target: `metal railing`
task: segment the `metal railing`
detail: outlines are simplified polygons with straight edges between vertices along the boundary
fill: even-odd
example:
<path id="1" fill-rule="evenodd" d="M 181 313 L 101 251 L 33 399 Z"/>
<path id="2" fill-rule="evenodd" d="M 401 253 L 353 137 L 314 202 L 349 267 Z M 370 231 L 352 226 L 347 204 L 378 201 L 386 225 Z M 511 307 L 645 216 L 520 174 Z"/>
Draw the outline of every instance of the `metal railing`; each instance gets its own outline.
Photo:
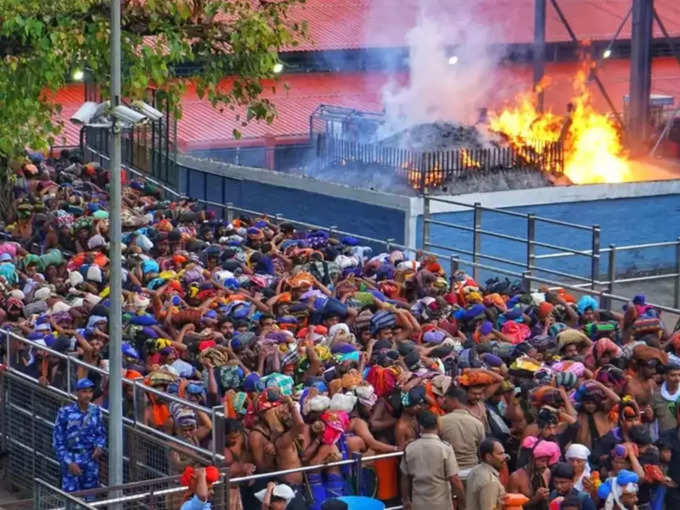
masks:
<path id="1" fill-rule="evenodd" d="M 117 504 L 123 504 L 125 509 L 140 508 L 148 508 L 152 500 L 157 510 L 163 510 L 168 507 L 164 506 L 164 501 L 175 500 L 185 492 L 186 488 L 179 485 L 179 476 L 127 484 L 117 487 L 92 489 L 73 493 L 74 496 L 92 498 L 91 506 L 95 508 L 106 508 L 110 505 Z M 333 467 L 350 467 L 349 485 L 351 492 L 355 495 L 366 494 L 367 487 L 363 486 L 362 468 L 364 464 L 386 459 L 402 457 L 403 452 L 397 452 L 367 456 L 355 455 L 349 459 L 320 464 L 237 477 L 231 477 L 228 469 L 222 470 L 220 478 L 213 487 L 215 491 L 215 497 L 212 503 L 214 508 L 223 509 L 229 508 L 229 491 L 239 485 L 246 485 L 258 480 L 280 480 L 282 476 L 321 470 Z M 117 495 L 110 498 L 112 493 Z"/>
<path id="2" fill-rule="evenodd" d="M 24 338 L 10 331 L 0 329 L 4 343 L 7 366 L 0 379 L 2 438 L 4 450 L 9 452 L 10 478 L 18 487 L 29 488 L 35 476 L 40 476 L 55 484 L 60 481 L 60 467 L 52 448 L 52 434 L 57 410 L 62 406 L 72 402 L 78 368 L 86 370 L 89 376 L 106 378 L 109 372 Z M 123 379 L 123 385 L 130 391 L 125 391 L 128 410 L 123 419 L 125 439 L 124 455 L 126 480 L 138 480 L 166 476 L 182 468 L 173 468 L 173 451 L 181 462 L 218 465 L 224 463 L 224 415 L 222 406 L 208 408 L 145 385 L 138 380 Z M 155 395 L 167 403 L 176 402 L 209 416 L 212 428 L 208 446 L 200 446 L 190 443 L 145 423 L 146 398 L 150 395 Z M 22 353 L 41 351 L 59 366 L 57 372 L 58 381 L 42 382 L 22 370 Z M 100 474 L 102 482 L 106 481 L 106 462 L 102 460 Z M 105 422 L 108 427 L 108 411 L 103 409 Z"/>
<path id="3" fill-rule="evenodd" d="M 564 284 L 577 282 L 580 289 L 587 287 L 594 291 L 606 286 L 608 294 L 613 294 L 617 285 L 629 283 L 664 280 L 673 280 L 673 308 L 680 308 L 680 240 L 624 246 L 611 245 L 607 248 L 601 248 L 601 230 L 599 225 L 588 226 L 509 210 L 486 207 L 479 203 L 471 204 L 426 194 L 423 199 L 423 225 L 422 248 L 439 250 L 439 255 L 453 253 L 470 258 L 473 263 L 473 279 L 479 280 L 479 261 L 486 260 L 517 268 L 530 274 L 545 274 L 565 279 Z M 674 248 L 672 271 L 658 272 L 658 268 L 638 268 L 642 274 L 637 276 L 626 273 L 620 276 L 617 271 L 617 254 L 627 251 L 659 250 L 664 248 Z M 579 249 L 544 241 L 537 238 L 537 227 L 541 223 L 562 229 L 563 238 L 572 238 L 575 231 L 585 232 L 589 239 L 589 247 Z M 518 224 L 524 223 L 525 236 L 512 235 L 483 228 L 483 216 L 485 212 L 516 218 Z M 432 209 L 433 201 L 472 210 L 472 221 L 469 225 L 434 219 Z M 431 225 L 433 225 L 471 234 L 470 249 L 432 242 Z M 511 259 L 483 252 L 482 243 L 484 236 L 518 244 L 517 253 L 525 255 L 522 259 Z M 576 274 L 543 265 L 539 262 L 567 257 L 579 257 L 585 260 L 588 267 L 585 274 Z M 605 254 L 607 271 L 603 275 L 602 270 Z M 538 247 L 547 253 L 536 253 Z M 608 306 L 606 298 L 603 306 Z M 643 274 L 650 272 L 657 274 Z"/>
<path id="4" fill-rule="evenodd" d="M 554 174 L 562 174 L 564 165 L 563 148 L 560 141 L 535 141 L 520 147 L 466 148 L 428 151 L 422 150 L 411 150 L 379 143 L 364 143 L 320 133 L 316 138 L 316 155 L 321 165 L 340 168 L 363 169 L 373 172 L 384 169 L 406 180 L 411 187 L 422 192 L 428 188 L 435 189 L 458 179 L 474 177 L 488 173 L 529 171 L 538 172 L 547 170 Z"/>
<path id="5" fill-rule="evenodd" d="M 33 500 L 33 510 L 95 510 L 95 508 L 78 498 L 59 489 L 39 478 L 35 478 L 35 488 Z"/>

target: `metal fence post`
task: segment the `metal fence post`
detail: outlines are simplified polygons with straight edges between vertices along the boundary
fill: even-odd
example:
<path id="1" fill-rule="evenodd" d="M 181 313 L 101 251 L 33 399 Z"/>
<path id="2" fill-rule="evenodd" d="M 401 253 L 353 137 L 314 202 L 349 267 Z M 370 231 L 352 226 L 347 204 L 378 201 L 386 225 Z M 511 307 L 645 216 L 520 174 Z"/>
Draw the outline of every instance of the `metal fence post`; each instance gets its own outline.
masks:
<path id="1" fill-rule="evenodd" d="M 66 377 L 66 390 L 69 395 L 71 395 L 72 394 L 71 389 L 71 356 L 69 355 L 66 359 L 66 365 L 67 370 Z"/>
<path id="2" fill-rule="evenodd" d="M 591 289 L 596 290 L 596 283 L 599 279 L 600 275 L 600 225 L 592 225 L 592 244 L 591 267 Z"/>
<path id="3" fill-rule="evenodd" d="M 453 282 L 453 278 L 455 273 L 459 270 L 460 263 L 458 258 L 454 256 L 450 256 L 450 266 L 449 279 L 451 283 Z"/>
<path id="4" fill-rule="evenodd" d="M 613 295 L 615 290 L 616 270 L 616 247 L 613 243 L 609 245 L 608 270 L 608 281 L 607 292 L 609 295 Z M 608 297 L 602 300 L 601 307 L 610 311 L 612 303 L 611 298 Z"/>
<path id="5" fill-rule="evenodd" d="M 362 468 L 362 454 L 359 452 L 355 452 L 352 454 L 354 463 L 353 466 L 353 470 L 355 478 L 354 482 L 355 494 L 360 496 L 362 487 L 362 478 L 361 474 Z"/>
<path id="6" fill-rule="evenodd" d="M 675 271 L 676 273 L 674 289 L 674 308 L 678 308 L 680 305 L 680 236 L 676 243 L 676 264 Z"/>
<path id="7" fill-rule="evenodd" d="M 226 467 L 223 477 L 223 490 L 222 492 L 224 504 L 223 509 L 228 510 L 230 507 L 230 468 Z"/>
<path id="8" fill-rule="evenodd" d="M 530 212 L 527 216 L 527 244 L 526 263 L 526 267 L 527 271 L 531 272 L 534 266 L 535 258 L 535 247 L 534 243 L 535 239 L 535 214 Z"/>
<path id="9" fill-rule="evenodd" d="M 479 254 L 481 250 L 481 236 L 479 232 L 482 225 L 482 212 L 481 203 L 475 201 L 474 205 L 473 222 L 473 245 L 472 249 L 473 255 L 472 254 L 473 268 L 473 279 L 478 282 L 479 270 L 477 266 L 479 262 Z"/>
<path id="10" fill-rule="evenodd" d="M 332 238 L 334 234 L 334 232 L 338 230 L 338 226 L 336 225 L 331 225 L 328 229 L 329 237 Z"/>
<path id="11" fill-rule="evenodd" d="M 429 222 L 431 213 L 430 212 L 430 199 L 428 195 L 424 193 L 423 198 L 423 231 L 422 246 L 422 250 L 426 250 L 430 242 L 430 226 Z"/>
<path id="12" fill-rule="evenodd" d="M 233 204 L 232 202 L 227 202 L 226 207 L 227 220 L 230 224 L 233 221 L 234 217 Z"/>
<path id="13" fill-rule="evenodd" d="M 528 293 L 531 291 L 531 275 L 530 271 L 523 271 L 522 274 L 521 287 L 523 292 Z"/>
<path id="14" fill-rule="evenodd" d="M 386 250 L 389 254 L 392 250 L 392 244 L 396 243 L 394 238 L 387 238 L 385 242 Z"/>

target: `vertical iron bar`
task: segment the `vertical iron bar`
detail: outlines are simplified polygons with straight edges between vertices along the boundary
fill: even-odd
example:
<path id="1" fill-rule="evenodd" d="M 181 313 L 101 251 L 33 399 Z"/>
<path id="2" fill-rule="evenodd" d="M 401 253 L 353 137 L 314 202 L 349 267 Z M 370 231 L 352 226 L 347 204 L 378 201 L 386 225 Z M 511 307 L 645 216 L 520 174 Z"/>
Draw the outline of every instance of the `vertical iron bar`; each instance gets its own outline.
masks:
<path id="1" fill-rule="evenodd" d="M 473 220 L 473 261 L 473 279 L 478 282 L 479 270 L 477 266 L 479 262 L 479 256 L 481 249 L 481 235 L 479 231 L 482 227 L 482 214 L 481 203 L 475 201 L 474 205 Z"/>
<path id="2" fill-rule="evenodd" d="M 613 295 L 615 290 L 616 276 L 616 247 L 614 244 L 610 244 L 609 247 L 610 249 L 608 257 L 608 281 L 607 294 Z M 600 307 L 607 310 L 611 310 L 612 304 L 611 298 L 607 297 L 608 298 L 603 299 Z"/>
<path id="3" fill-rule="evenodd" d="M 429 195 L 425 194 L 423 196 L 423 238 L 422 249 L 427 251 L 430 241 L 430 224 L 429 222 L 431 214 L 430 211 L 430 199 Z"/>
<path id="4" fill-rule="evenodd" d="M 453 280 L 453 276 L 458 270 L 460 265 L 459 260 L 458 258 L 454 256 L 450 256 L 450 271 L 449 276 L 450 284 Z"/>
<path id="5" fill-rule="evenodd" d="M 527 226 L 526 265 L 527 263 L 526 270 L 531 273 L 534 266 L 535 256 L 535 247 L 534 243 L 535 239 L 535 214 L 530 212 L 527 216 Z"/>
<path id="6" fill-rule="evenodd" d="M 652 32 L 653 16 L 653 0 L 633 0 L 633 6 L 631 46 L 630 85 L 628 124 L 628 135 L 635 152 L 641 153 L 646 146 L 646 141 L 649 130 L 649 103 L 651 87 Z"/>
<path id="7" fill-rule="evenodd" d="M 599 279 L 600 275 L 600 225 L 592 225 L 592 237 L 591 282 L 591 289 L 596 290 L 596 283 Z"/>

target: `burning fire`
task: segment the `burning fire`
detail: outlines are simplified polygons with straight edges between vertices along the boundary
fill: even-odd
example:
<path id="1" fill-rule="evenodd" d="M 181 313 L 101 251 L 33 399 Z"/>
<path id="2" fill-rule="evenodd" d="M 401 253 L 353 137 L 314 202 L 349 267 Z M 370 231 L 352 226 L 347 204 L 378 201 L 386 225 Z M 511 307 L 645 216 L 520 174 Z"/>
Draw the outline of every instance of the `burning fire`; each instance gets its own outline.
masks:
<path id="1" fill-rule="evenodd" d="M 564 117 L 549 112 L 541 113 L 536 110 L 533 94 L 521 94 L 516 100 L 516 104 L 497 114 L 490 113 L 490 129 L 506 136 L 514 147 L 530 146 L 536 152 L 532 155 L 520 154 L 533 161 L 540 161 L 541 155 L 545 150 L 545 142 L 562 140 L 564 147 L 564 172 L 571 181 L 579 184 L 624 182 L 630 178 L 630 162 L 621 144 L 619 131 L 615 123 L 606 116 L 595 111 L 591 103 L 591 96 L 586 87 L 589 62 L 576 75 L 574 82 L 574 96 L 571 101 L 573 107 L 570 116 Z M 550 168 L 543 169 L 551 172 Z"/>
<path id="2" fill-rule="evenodd" d="M 418 191 L 423 183 L 425 187 L 434 188 L 442 185 L 445 180 L 445 174 L 438 162 L 435 162 L 433 166 L 428 170 L 422 178 L 420 170 L 409 161 L 407 161 L 402 164 L 402 168 L 406 171 L 407 178 L 410 186 Z M 424 183 L 420 180 L 424 178 Z"/>
<path id="3" fill-rule="evenodd" d="M 469 168 L 480 168 L 481 164 L 477 161 L 472 158 L 466 149 L 461 149 L 462 163 L 464 167 Z"/>

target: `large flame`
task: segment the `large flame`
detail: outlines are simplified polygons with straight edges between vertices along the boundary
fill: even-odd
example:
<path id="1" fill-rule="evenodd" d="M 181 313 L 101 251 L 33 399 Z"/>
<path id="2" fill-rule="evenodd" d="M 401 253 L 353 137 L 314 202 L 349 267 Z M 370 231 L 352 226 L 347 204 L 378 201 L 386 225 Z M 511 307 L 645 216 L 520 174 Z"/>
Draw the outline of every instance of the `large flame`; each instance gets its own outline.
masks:
<path id="1" fill-rule="evenodd" d="M 545 142 L 562 140 L 564 145 L 564 172 L 571 181 L 579 184 L 624 182 L 631 178 L 630 162 L 621 145 L 620 134 L 615 123 L 606 116 L 595 111 L 591 103 L 591 96 L 587 89 L 588 62 L 574 79 L 574 96 L 571 101 L 573 106 L 570 123 L 568 118 L 556 115 L 551 112 L 539 113 L 536 109 L 533 94 L 522 94 L 517 97 L 514 105 L 498 113 L 489 113 L 490 128 L 505 135 L 516 148 L 531 146 L 537 154 L 532 159 L 543 152 Z"/>

